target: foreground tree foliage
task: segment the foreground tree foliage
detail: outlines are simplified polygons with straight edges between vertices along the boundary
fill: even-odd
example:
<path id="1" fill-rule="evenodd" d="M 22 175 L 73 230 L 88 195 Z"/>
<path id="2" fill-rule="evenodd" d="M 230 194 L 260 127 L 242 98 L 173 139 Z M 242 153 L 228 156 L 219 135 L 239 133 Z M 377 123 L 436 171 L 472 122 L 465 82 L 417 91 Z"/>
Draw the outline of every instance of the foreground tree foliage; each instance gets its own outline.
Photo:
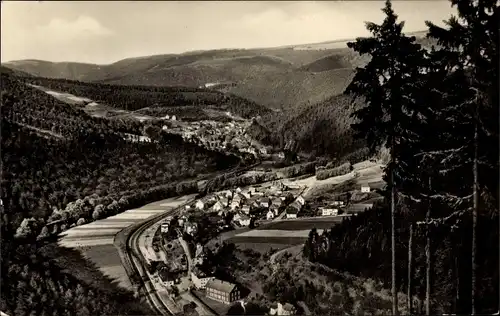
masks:
<path id="1" fill-rule="evenodd" d="M 1 271 L 2 275 L 1 281 L 2 295 L 0 302 L 0 310 L 10 315 L 22 316 L 41 315 L 90 315 L 151 315 L 153 312 L 133 298 L 132 294 L 122 293 L 110 294 L 90 286 L 64 271 L 58 266 L 53 263 L 51 259 L 41 255 L 38 251 L 36 242 L 32 240 L 31 245 L 18 243 L 14 241 L 2 242 Z"/>
<path id="2" fill-rule="evenodd" d="M 385 201 L 373 210 L 345 221 L 319 238 L 313 231 L 303 251 L 309 259 L 323 263 L 333 268 L 380 280 L 395 287 L 397 292 L 409 292 L 408 308 L 417 313 L 435 314 L 446 313 L 491 313 L 497 310 L 499 302 L 498 273 L 498 116 L 498 31 L 499 7 L 496 1 L 476 1 L 452 1 L 458 10 L 458 16 L 450 19 L 446 28 L 440 28 L 429 23 L 429 37 L 435 39 L 440 46 L 427 51 L 416 58 L 412 50 L 401 48 L 402 39 L 399 29 L 387 27 L 379 34 L 380 38 L 397 38 L 392 51 L 387 49 L 383 55 L 371 48 L 378 38 L 360 39 L 354 45 L 361 52 L 369 52 L 372 58 L 366 67 L 359 69 L 348 92 L 363 95 L 368 105 L 354 114 L 361 120 L 355 126 L 371 147 L 377 149 L 387 139 L 387 146 L 392 148 L 392 162 L 386 170 L 386 178 L 389 184 Z M 405 76 L 396 78 L 396 82 L 379 80 L 377 69 L 384 66 L 384 60 L 392 61 L 391 65 L 398 65 L 397 60 L 406 60 L 405 65 L 396 67 L 398 71 L 406 70 Z M 385 8 L 386 21 L 393 19 L 389 1 Z M 391 230 L 396 234 L 395 243 L 391 248 L 389 243 Z"/>

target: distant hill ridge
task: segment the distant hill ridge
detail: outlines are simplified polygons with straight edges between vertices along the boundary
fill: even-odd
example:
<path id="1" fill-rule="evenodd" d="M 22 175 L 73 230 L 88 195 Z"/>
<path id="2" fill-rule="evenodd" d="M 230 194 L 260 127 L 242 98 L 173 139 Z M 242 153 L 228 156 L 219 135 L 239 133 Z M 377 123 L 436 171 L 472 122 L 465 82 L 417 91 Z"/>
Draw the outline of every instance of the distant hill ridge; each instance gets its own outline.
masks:
<path id="1" fill-rule="evenodd" d="M 124 85 L 173 86 L 199 87 L 212 82 L 233 82 L 233 85 L 218 88 L 268 107 L 282 109 L 299 108 L 323 101 L 342 92 L 352 77 L 352 69 L 367 62 L 367 57 L 358 55 L 345 46 L 348 40 L 338 40 L 326 42 L 266 48 L 242 49 L 223 49 L 127 58 L 107 65 L 102 65 L 71 62 L 51 62 L 33 59 L 7 62 L 3 66 L 30 74 L 34 76 Z M 424 38 L 425 32 L 414 32 L 409 34 L 417 37 L 419 42 L 425 46 L 431 43 Z"/>

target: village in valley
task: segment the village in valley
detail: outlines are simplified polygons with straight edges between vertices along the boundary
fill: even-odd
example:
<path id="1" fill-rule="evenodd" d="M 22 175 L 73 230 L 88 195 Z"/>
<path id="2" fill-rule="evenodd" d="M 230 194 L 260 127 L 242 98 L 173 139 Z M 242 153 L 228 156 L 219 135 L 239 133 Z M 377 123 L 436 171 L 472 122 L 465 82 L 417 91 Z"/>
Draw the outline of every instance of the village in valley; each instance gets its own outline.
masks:
<path id="1" fill-rule="evenodd" d="M 178 215 L 168 217 L 152 226 L 141 249 L 149 262 L 148 269 L 157 286 L 164 287 L 168 292 L 172 303 L 186 314 L 195 315 L 200 313 L 217 314 L 209 311 L 213 305 L 216 311 L 218 306 L 229 306 L 239 301 L 244 302 L 245 288 L 228 280 L 218 278 L 213 275 L 213 265 L 207 262 L 207 249 L 211 244 L 221 248 L 220 235 L 226 232 L 241 232 L 257 228 L 268 223 L 293 221 L 299 218 L 348 216 L 356 212 L 356 204 L 352 205 L 343 194 L 333 201 L 320 203 L 310 203 L 304 197 L 305 187 L 287 184 L 279 180 L 263 184 L 229 190 L 225 190 L 204 196 L 184 206 Z M 269 315 L 292 315 L 296 313 L 297 307 L 289 303 L 275 302 L 269 306 Z M 359 193 L 370 193 L 370 185 L 360 185 Z M 371 208 L 371 204 L 362 204 L 364 209 Z"/>
<path id="2" fill-rule="evenodd" d="M 270 157 L 272 149 L 261 144 L 252 138 L 246 131 L 251 124 L 252 120 L 247 120 L 239 118 L 233 117 L 230 112 L 225 112 L 227 120 L 222 121 L 214 120 L 186 121 L 181 121 L 174 115 L 170 116 L 168 115 L 164 117 L 165 125 L 161 128 L 166 132 L 181 135 L 185 141 L 193 143 L 210 150 L 225 152 L 231 151 L 250 154 L 255 157 L 266 158 Z M 278 153 L 278 158 L 284 158 L 284 153 Z"/>

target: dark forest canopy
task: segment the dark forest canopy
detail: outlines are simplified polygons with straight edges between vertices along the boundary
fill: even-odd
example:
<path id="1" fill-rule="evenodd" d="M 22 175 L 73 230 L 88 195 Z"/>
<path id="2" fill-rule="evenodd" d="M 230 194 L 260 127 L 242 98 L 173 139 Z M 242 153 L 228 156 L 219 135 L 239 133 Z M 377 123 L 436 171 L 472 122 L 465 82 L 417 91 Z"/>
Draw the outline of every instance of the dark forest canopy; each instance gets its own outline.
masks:
<path id="1" fill-rule="evenodd" d="M 234 95 L 213 90 L 187 87 L 163 87 L 118 85 L 114 85 L 99 83 L 92 83 L 60 79 L 53 79 L 36 77 L 23 78 L 24 81 L 32 84 L 42 86 L 60 92 L 70 93 L 80 97 L 85 97 L 99 103 L 103 103 L 108 106 L 120 109 L 134 111 L 145 108 L 155 108 L 191 106 L 195 106 L 201 109 L 208 107 L 224 111 L 228 111 L 236 115 L 243 117 L 248 118 L 269 113 L 269 109 L 256 103 Z"/>
<path id="2" fill-rule="evenodd" d="M 201 175 L 235 166 L 240 161 L 237 157 L 209 151 L 166 135 L 161 130 L 154 142 L 144 143 L 124 140 L 124 132 L 138 135 L 149 131 L 142 123 L 91 117 L 77 107 L 63 103 L 35 88 L 26 85 L 11 75 L 2 72 L 1 161 L 2 172 L 1 195 L 3 206 L 1 210 L 2 230 L 2 298 L 0 302 L 0 309 L 10 315 L 45 315 L 146 314 L 151 312 L 139 304 L 120 304 L 131 301 L 131 294 L 108 295 L 64 272 L 39 251 L 47 239 L 72 226 L 110 216 L 127 209 L 173 196 L 198 192 L 196 177 Z M 56 225 L 45 225 L 54 222 L 60 223 Z"/>

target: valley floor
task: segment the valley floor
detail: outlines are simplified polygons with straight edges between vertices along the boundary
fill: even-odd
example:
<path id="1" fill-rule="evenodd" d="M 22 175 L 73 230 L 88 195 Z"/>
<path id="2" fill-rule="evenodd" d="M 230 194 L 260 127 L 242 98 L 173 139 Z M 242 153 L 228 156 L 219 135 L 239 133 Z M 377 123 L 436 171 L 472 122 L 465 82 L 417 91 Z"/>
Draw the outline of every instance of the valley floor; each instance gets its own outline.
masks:
<path id="1" fill-rule="evenodd" d="M 62 238 L 59 242 L 60 246 L 71 248 L 79 251 L 88 259 L 98 267 L 105 275 L 114 280 L 121 286 L 128 289 L 132 289 L 132 286 L 120 259 L 118 251 L 114 245 L 114 241 L 115 235 L 123 229 L 129 226 L 145 220 L 156 215 L 175 208 L 193 197 L 192 194 L 187 196 L 177 197 L 155 202 L 144 206 L 140 208 L 131 210 L 100 220 L 84 225 L 75 227 L 66 231 L 61 234 Z"/>

